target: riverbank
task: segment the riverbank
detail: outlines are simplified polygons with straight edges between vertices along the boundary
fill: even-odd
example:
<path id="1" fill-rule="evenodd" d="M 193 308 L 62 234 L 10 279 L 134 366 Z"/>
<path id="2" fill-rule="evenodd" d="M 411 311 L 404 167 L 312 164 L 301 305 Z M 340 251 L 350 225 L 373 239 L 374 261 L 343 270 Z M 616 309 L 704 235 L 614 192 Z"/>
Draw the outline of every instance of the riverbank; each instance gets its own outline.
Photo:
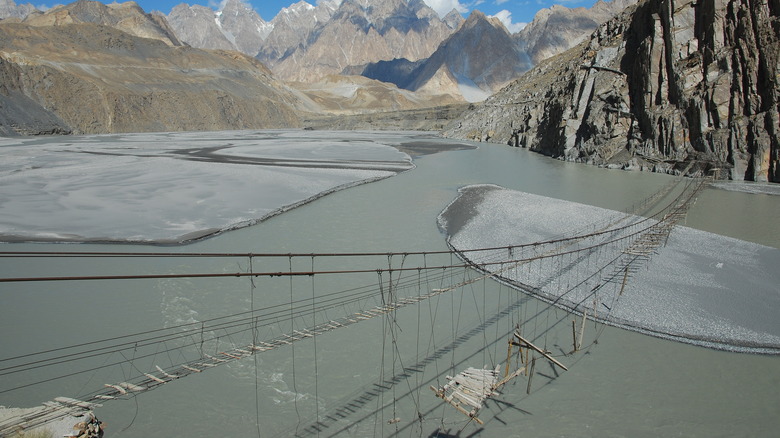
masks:
<path id="1" fill-rule="evenodd" d="M 591 310 L 591 314 L 612 325 L 667 339 L 731 351 L 770 354 L 780 354 L 780 328 L 776 323 L 780 302 L 780 294 L 776 287 L 780 280 L 776 267 L 780 265 L 780 250 L 677 225 L 663 246 L 659 247 L 642 268 L 634 272 L 621 294 L 619 305 Z M 459 197 L 440 215 L 440 222 L 452 246 L 460 251 L 550 240 L 560 238 L 562 230 L 585 230 L 589 224 L 606 223 L 621 216 L 620 212 L 509 190 L 494 186 L 479 185 L 462 188 Z M 556 268 L 552 259 L 544 270 L 531 268 L 499 273 L 508 280 L 540 288 L 533 293 L 566 308 L 578 308 L 593 293 L 590 288 L 582 293 L 573 288 L 559 286 L 577 284 L 581 281 L 577 265 Z M 587 264 L 594 269 L 614 254 L 589 253 L 576 263 Z M 466 255 L 475 262 L 486 259 L 493 254 Z M 603 280 L 588 278 L 597 287 Z M 598 273 L 598 278 L 606 277 L 606 273 Z"/>

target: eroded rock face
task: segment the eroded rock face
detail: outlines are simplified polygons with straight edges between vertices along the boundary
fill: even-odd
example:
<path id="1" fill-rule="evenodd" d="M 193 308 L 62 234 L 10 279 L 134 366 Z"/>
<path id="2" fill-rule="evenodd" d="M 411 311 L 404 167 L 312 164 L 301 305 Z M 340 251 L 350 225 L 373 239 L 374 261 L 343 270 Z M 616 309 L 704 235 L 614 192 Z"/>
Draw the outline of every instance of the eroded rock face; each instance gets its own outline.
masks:
<path id="1" fill-rule="evenodd" d="M 527 56 L 514 42 L 511 36 L 501 22 L 487 17 L 479 11 L 474 11 L 458 30 L 444 41 L 434 53 L 419 69 L 413 73 L 415 77 L 409 86 L 410 90 L 433 92 L 444 90 L 455 96 L 462 96 L 468 101 L 481 101 L 530 68 L 531 63 Z"/>
<path id="2" fill-rule="evenodd" d="M 273 28 L 273 24 L 266 22 L 245 0 L 228 0 L 220 3 L 220 9 L 216 11 L 209 7 L 182 3 L 174 7 L 167 16 L 168 21 L 178 37 L 184 42 L 194 47 L 211 49 L 236 50 L 251 56 L 255 56 L 266 38 Z"/>
<path id="3" fill-rule="evenodd" d="M 122 3 L 114 3 L 107 5 L 97 1 L 85 0 L 80 0 L 67 5 L 55 7 L 42 13 L 30 14 L 22 21 L 28 25 L 43 27 L 85 23 L 90 23 L 109 26 L 138 37 L 156 39 L 165 43 L 170 46 L 180 46 L 181 44 L 163 16 L 156 14 L 148 14 L 133 1 Z"/>
<path id="4" fill-rule="evenodd" d="M 22 19 L 31 13 L 38 10 L 30 3 L 22 4 L 18 4 L 11 0 L 0 0 L 0 19 L 15 18 Z"/>
<path id="5" fill-rule="evenodd" d="M 780 0 L 721 0 L 705 1 L 645 0 L 604 24 L 583 44 L 538 66 L 447 130 L 446 135 L 522 146 L 559 158 L 602 165 L 633 166 L 664 172 L 712 172 L 730 179 L 780 182 L 780 159 L 778 81 L 780 54 Z"/>
<path id="6" fill-rule="evenodd" d="M 546 59 L 563 52 L 577 45 L 587 38 L 600 24 L 610 19 L 627 7 L 636 3 L 636 0 L 617 0 L 605 1 L 599 0 L 589 9 L 580 7 L 572 9 L 559 5 L 554 5 L 549 8 L 540 10 L 535 16 L 533 21 L 514 36 L 522 50 L 526 51 L 535 65 Z"/>
<path id="7" fill-rule="evenodd" d="M 275 61 L 268 56 L 259 58 L 267 63 L 280 79 L 294 81 L 314 81 L 325 76 L 342 72 L 346 67 L 384 60 L 404 58 L 414 61 L 428 57 L 435 51 L 440 42 L 455 31 L 439 18 L 437 14 L 420 0 L 343 0 L 326 23 L 317 26 L 311 31 L 308 40 L 275 55 L 282 56 Z"/>

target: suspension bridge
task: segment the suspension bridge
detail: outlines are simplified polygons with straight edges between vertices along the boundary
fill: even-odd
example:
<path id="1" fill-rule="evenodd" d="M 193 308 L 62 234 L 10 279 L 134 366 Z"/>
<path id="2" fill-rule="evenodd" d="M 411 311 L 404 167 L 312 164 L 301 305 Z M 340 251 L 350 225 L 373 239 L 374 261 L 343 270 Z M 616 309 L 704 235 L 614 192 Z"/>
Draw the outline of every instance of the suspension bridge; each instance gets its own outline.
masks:
<path id="1" fill-rule="evenodd" d="M 386 405 L 397 403 L 395 392 L 401 382 L 416 376 L 415 388 L 429 387 L 429 397 L 438 397 L 468 422 L 483 423 L 479 416 L 485 400 L 498 396 L 504 384 L 525 377 L 529 393 L 537 361 L 544 361 L 562 372 L 598 338 L 598 328 L 585 345 L 586 320 L 625 327 L 631 324 L 610 317 L 633 274 L 665 244 L 674 226 L 682 219 L 708 180 L 678 178 L 621 216 L 550 240 L 499 247 L 400 253 L 326 253 L 292 254 L 124 252 L 1 252 L 0 257 L 29 258 L 209 259 L 222 258 L 244 260 L 247 268 L 234 272 L 206 272 L 18 277 L 0 278 L 0 283 L 52 283 L 65 288 L 69 282 L 245 278 L 252 292 L 250 309 L 217 317 L 0 359 L 1 394 L 28 390 L 34 386 L 128 365 L 136 371 L 123 380 L 101 382 L 77 397 L 57 397 L 24 415 L 0 421 L 0 438 L 35 428 L 67 416 L 93 410 L 104 404 L 128 399 L 221 366 L 299 344 L 316 343 L 319 337 L 371 321 L 382 320 L 384 335 L 390 339 L 386 361 L 393 363 L 391 371 L 382 374 L 374 389 L 331 412 L 315 415 L 311 425 L 295 432 L 299 435 L 315 435 L 329 427 L 338 427 L 361 406 L 392 390 L 394 396 Z M 488 314 L 484 304 L 479 326 L 404 367 L 397 345 L 401 328 L 397 316 L 402 310 L 493 280 L 519 293 Z M 491 354 L 489 367 L 477 359 L 452 375 L 437 369 L 432 380 L 422 378 L 425 367 L 469 338 L 483 336 L 494 325 L 496 333 L 490 343 L 495 351 L 503 341 L 507 355 Z M 551 352 L 545 339 L 553 325 L 568 324 L 571 319 L 571 349 Z M 278 288 L 281 283 L 290 290 L 285 299 L 259 301 L 254 294 L 265 287 Z M 540 309 L 528 311 L 530 296 L 548 308 L 564 309 L 563 316 L 542 321 Z M 66 366 L 69 372 L 44 378 L 12 379 Z M 381 423 L 397 427 L 402 422 L 422 421 L 425 413 L 418 407 L 415 419 L 383 418 Z M 262 266 L 280 266 L 286 269 L 257 270 L 253 267 L 262 259 Z M 333 288 L 328 278 L 350 278 Z M 496 322 L 508 317 L 504 330 L 497 329 Z M 307 281 L 304 293 L 299 291 L 300 280 Z M 422 325 L 417 309 L 418 341 Z M 132 351 L 130 359 L 122 353 Z"/>

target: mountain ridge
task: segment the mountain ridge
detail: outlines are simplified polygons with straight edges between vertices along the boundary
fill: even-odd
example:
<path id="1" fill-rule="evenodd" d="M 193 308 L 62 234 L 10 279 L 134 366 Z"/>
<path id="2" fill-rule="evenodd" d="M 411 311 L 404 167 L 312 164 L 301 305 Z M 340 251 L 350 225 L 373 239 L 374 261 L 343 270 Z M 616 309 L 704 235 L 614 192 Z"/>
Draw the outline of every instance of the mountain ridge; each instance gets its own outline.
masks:
<path id="1" fill-rule="evenodd" d="M 95 133 L 300 127 L 296 108 L 301 102 L 286 86 L 273 78 L 270 71 L 254 58 L 232 51 L 205 51 L 185 46 L 171 46 L 160 40 L 134 36 L 113 27 L 92 23 L 72 23 L 53 26 L 34 26 L 24 23 L 0 23 L 0 77 L 14 77 L 0 89 L 0 121 L 8 120 L 3 129 L 5 135 L 47 133 Z M 31 114 L 34 119 L 20 119 L 20 114 Z"/>

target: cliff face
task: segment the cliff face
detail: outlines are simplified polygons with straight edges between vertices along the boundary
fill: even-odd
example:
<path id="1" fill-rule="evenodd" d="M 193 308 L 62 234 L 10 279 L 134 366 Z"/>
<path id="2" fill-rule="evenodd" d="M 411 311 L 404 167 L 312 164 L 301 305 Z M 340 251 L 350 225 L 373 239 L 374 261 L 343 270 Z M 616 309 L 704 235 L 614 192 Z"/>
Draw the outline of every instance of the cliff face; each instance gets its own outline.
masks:
<path id="1" fill-rule="evenodd" d="M 538 66 L 448 129 L 444 135 L 514 144 L 567 160 L 619 166 L 634 166 L 664 172 L 690 171 L 715 172 L 730 179 L 780 182 L 779 92 L 780 54 L 780 0 L 715 0 L 709 1 L 645 0 L 604 24 L 583 44 Z"/>
<path id="2" fill-rule="evenodd" d="M 291 81 L 312 82 L 331 74 L 338 74 L 350 66 L 403 57 L 412 61 L 429 57 L 443 40 L 454 32 L 438 15 L 421 0 L 343 0 L 327 21 L 314 27 L 307 40 L 285 50 L 272 50 L 272 54 L 282 57 L 275 60 L 271 59 L 267 50 L 261 50 L 259 59 L 267 63 L 278 78 Z M 276 29 L 268 38 L 275 37 Z"/>
<path id="3" fill-rule="evenodd" d="M 636 3 L 636 0 L 614 0 L 606 2 L 598 0 L 591 9 L 581 8 L 570 9 L 560 5 L 554 5 L 548 9 L 542 9 L 537 13 L 532 21 L 514 36 L 522 50 L 524 50 L 535 64 L 571 48 L 582 42 L 602 23 L 610 19 L 622 11 L 627 7 Z"/>
<path id="4" fill-rule="evenodd" d="M 106 5 L 97 1 L 85 0 L 80 0 L 70 4 L 57 6 L 45 12 L 30 14 L 22 21 L 32 26 L 44 27 L 83 23 L 91 23 L 109 26 L 138 37 L 156 39 L 174 47 L 182 45 L 162 15 L 148 14 L 133 1 Z"/>
<path id="5" fill-rule="evenodd" d="M 426 61 L 413 74 L 414 78 L 408 86 L 410 90 L 432 93 L 445 91 L 455 96 L 461 96 L 468 101 L 481 101 L 530 68 L 531 63 L 527 56 L 514 42 L 510 34 L 499 20 L 489 18 L 479 11 L 473 11 L 468 18 L 454 34 L 450 35 Z"/>

